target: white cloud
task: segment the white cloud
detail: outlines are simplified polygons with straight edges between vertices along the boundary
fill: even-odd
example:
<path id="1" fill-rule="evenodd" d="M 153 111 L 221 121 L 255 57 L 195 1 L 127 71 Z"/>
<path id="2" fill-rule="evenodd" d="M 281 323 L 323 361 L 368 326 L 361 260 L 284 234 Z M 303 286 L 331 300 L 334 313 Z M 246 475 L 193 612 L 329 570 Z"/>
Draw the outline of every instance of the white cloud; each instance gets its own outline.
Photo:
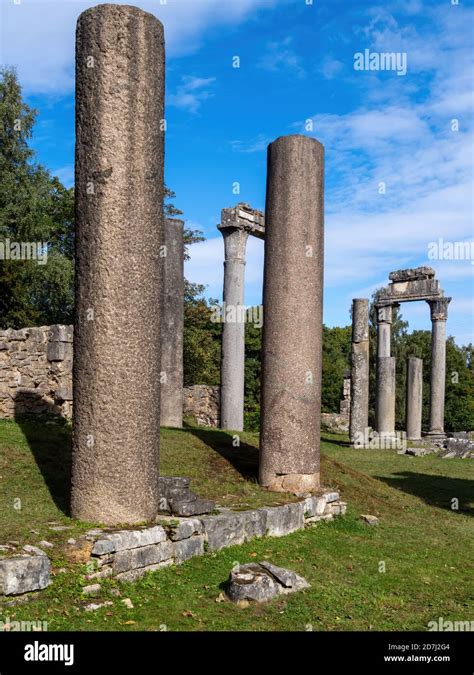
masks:
<path id="1" fill-rule="evenodd" d="M 234 140 L 230 142 L 232 149 L 237 152 L 249 154 L 254 153 L 262 152 L 266 151 L 268 144 L 272 141 L 269 137 L 264 134 L 259 134 L 253 139 L 248 141 Z"/>
<path id="2" fill-rule="evenodd" d="M 212 77 L 208 78 L 201 78 L 190 76 L 184 76 L 181 83 L 177 88 L 176 92 L 170 94 L 167 100 L 168 104 L 188 111 L 194 114 L 198 110 L 202 102 L 213 96 L 213 94 L 210 90 L 211 85 L 214 83 L 216 78 Z"/>
<path id="3" fill-rule="evenodd" d="M 62 184 L 69 188 L 74 186 L 74 165 L 68 165 L 51 171 L 51 175 L 58 177 Z"/>
<path id="4" fill-rule="evenodd" d="M 305 69 L 302 64 L 301 58 L 290 46 L 293 38 L 289 36 L 280 42 L 269 42 L 266 48 L 266 52 L 258 64 L 258 66 L 271 72 L 282 72 L 286 73 L 290 72 L 297 77 L 301 78 L 305 77 L 306 73 Z"/>
<path id="5" fill-rule="evenodd" d="M 1 0 L 0 19 L 0 42 L 2 46 L 1 62 L 9 65 L 17 66 L 21 83 L 28 93 L 71 93 L 74 87 L 74 61 L 75 25 L 78 17 L 82 11 L 97 4 L 97 0 L 24 0 L 19 6 L 8 0 Z M 156 15 L 164 23 L 167 55 L 171 57 L 192 53 L 198 49 L 207 30 L 211 27 L 222 25 L 234 25 L 245 20 L 255 10 L 262 8 L 272 8 L 279 0 L 234 0 L 227 2 L 220 0 L 167 0 L 165 5 L 156 0 L 142 0 L 139 7 Z"/>

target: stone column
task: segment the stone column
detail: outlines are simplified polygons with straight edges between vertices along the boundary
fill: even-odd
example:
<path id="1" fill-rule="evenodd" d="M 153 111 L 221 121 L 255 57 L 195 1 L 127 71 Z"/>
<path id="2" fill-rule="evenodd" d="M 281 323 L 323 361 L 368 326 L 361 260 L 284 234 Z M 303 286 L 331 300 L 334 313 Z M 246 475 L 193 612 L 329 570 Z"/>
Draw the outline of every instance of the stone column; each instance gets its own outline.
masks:
<path id="1" fill-rule="evenodd" d="M 391 335 L 392 313 L 392 305 L 380 306 L 376 308 L 377 314 L 377 357 L 387 357 L 391 355 Z"/>
<path id="2" fill-rule="evenodd" d="M 223 323 L 221 364 L 221 428 L 239 431 L 243 429 L 245 355 L 244 291 L 245 255 L 248 232 L 243 229 L 221 225 L 219 228 L 224 239 L 225 258 L 224 267 L 224 290 L 223 294 L 225 323 Z"/>
<path id="3" fill-rule="evenodd" d="M 451 297 L 446 297 L 435 300 L 427 301 L 430 306 L 432 327 L 431 362 L 430 393 L 430 411 L 429 430 L 428 435 L 435 436 L 444 437 L 444 409 L 445 389 L 446 367 L 446 326 L 448 307 Z"/>
<path id="4" fill-rule="evenodd" d="M 376 407 L 376 429 L 378 433 L 384 436 L 393 436 L 395 433 L 395 384 L 396 362 L 395 357 L 386 356 L 377 358 L 377 370 Z"/>
<path id="5" fill-rule="evenodd" d="M 164 38 L 162 24 L 152 15 L 132 6 L 103 4 L 85 11 L 79 16 L 76 38 L 76 278 L 73 381 L 74 393 L 74 419 L 72 493 L 72 514 L 75 518 L 107 524 L 137 523 L 154 519 L 159 505 L 158 478 L 160 408 L 160 338 L 161 272 L 160 249 L 163 225 L 163 165 L 164 137 L 159 125 L 164 115 Z"/>
<path id="6" fill-rule="evenodd" d="M 307 492 L 319 486 L 320 425 L 323 270 L 324 148 L 316 139 L 299 135 L 279 137 L 268 147 L 264 279 L 264 314 L 262 364 L 263 368 L 261 442 L 259 477 L 261 485 L 275 491 Z"/>
<path id="7" fill-rule="evenodd" d="M 161 417 L 160 422 L 161 426 L 176 427 L 182 427 L 183 409 L 183 338 L 184 316 L 184 252 L 183 233 L 184 221 L 165 218 L 164 223 L 164 234 L 163 279 L 161 354 Z"/>
<path id="8" fill-rule="evenodd" d="M 352 338 L 351 361 L 351 387 L 350 410 L 350 422 L 349 429 L 351 445 L 365 445 L 365 440 L 368 430 L 369 384 L 369 303 L 368 299 L 354 299 L 352 305 Z"/>
<path id="9" fill-rule="evenodd" d="M 408 440 L 421 440 L 422 416 L 422 370 L 423 360 L 413 356 L 408 358 L 407 377 L 406 408 L 406 431 Z"/>

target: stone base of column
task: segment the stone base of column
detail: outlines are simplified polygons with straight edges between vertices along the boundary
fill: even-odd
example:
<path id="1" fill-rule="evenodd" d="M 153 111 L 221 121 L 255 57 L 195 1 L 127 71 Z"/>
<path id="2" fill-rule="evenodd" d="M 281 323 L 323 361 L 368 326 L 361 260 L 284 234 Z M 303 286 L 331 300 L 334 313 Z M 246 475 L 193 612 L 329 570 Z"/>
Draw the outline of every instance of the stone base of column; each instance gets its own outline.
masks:
<path id="1" fill-rule="evenodd" d="M 282 474 L 260 475 L 260 481 L 262 486 L 272 491 L 279 492 L 290 492 L 299 495 L 314 491 L 320 487 L 320 472 L 311 474 L 300 474 L 296 473 L 286 474 Z"/>
<path id="2" fill-rule="evenodd" d="M 434 430 L 432 431 L 428 431 L 423 433 L 423 438 L 427 438 L 427 439 L 435 441 L 441 440 L 441 441 L 446 439 L 446 433 L 443 431 Z"/>

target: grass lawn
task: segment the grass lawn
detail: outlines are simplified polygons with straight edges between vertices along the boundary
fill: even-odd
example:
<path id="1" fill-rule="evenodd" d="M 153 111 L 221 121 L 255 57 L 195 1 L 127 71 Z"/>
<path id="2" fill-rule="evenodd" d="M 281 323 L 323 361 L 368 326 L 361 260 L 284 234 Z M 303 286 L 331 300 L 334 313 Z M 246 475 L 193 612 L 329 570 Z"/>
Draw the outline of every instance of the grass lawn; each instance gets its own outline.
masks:
<path id="1" fill-rule="evenodd" d="M 64 423 L 23 420 L 17 422 L 0 420 L 0 542 L 38 543 L 43 537 L 56 545 L 49 553 L 54 569 L 53 584 L 27 602 L 0 607 L 0 619 L 48 621 L 48 630 L 250 630 L 254 631 L 313 630 L 426 630 L 430 620 L 474 620 L 473 530 L 474 500 L 474 463 L 470 460 L 444 460 L 432 455 L 418 458 L 397 455 L 395 451 L 351 450 L 342 436 L 323 435 L 321 475 L 326 486 L 339 489 L 349 508 L 346 516 L 279 539 L 266 538 L 190 560 L 181 566 L 162 569 L 134 583 L 123 584 L 107 579 L 96 597 L 81 595 L 85 565 L 71 560 L 65 541 L 96 524 L 78 524 L 68 517 L 68 478 L 70 470 L 70 427 Z M 214 498 L 219 505 L 245 508 L 282 503 L 291 497 L 262 491 L 256 483 L 258 435 L 241 433 L 242 445 L 234 449 L 231 434 L 213 430 L 191 428 L 184 430 L 162 429 L 161 473 L 191 477 L 191 487 L 201 496 Z M 311 589 L 264 604 L 241 608 L 221 599 L 222 587 L 234 563 L 264 560 L 293 569 L 310 581 Z M 84 603 L 110 600 L 113 604 L 90 614 L 83 611 Z M 363 512 L 379 516 L 380 527 L 370 528 L 358 519 Z M 55 532 L 48 528 L 54 524 L 71 526 L 67 531 Z M 120 598 L 130 598 L 135 608 L 127 610 Z M 120 589 L 121 597 L 114 596 L 114 589 Z"/>

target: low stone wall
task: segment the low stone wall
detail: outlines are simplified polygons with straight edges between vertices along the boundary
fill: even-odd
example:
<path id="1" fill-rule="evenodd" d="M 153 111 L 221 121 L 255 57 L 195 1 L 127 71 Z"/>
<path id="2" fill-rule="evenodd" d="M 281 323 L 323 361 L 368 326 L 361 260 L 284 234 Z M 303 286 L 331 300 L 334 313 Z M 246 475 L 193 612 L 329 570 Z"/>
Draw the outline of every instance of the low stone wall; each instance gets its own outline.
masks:
<path id="1" fill-rule="evenodd" d="M 346 504 L 340 500 L 338 492 L 328 492 L 320 496 L 309 497 L 299 502 L 273 507 L 265 507 L 253 510 L 240 512 L 224 511 L 217 515 L 209 515 L 197 518 L 182 518 L 158 517 L 156 526 L 138 529 L 96 534 L 91 553 L 98 570 L 86 575 L 89 580 L 112 576 L 125 581 L 134 580 L 146 573 L 167 566 L 181 563 L 195 556 L 203 555 L 206 551 L 215 551 L 234 545 L 239 545 L 258 537 L 281 537 L 322 520 L 332 520 L 335 516 L 345 514 Z"/>
<path id="2" fill-rule="evenodd" d="M 25 328 L 18 330 L 9 329 L 0 331 L 0 418 L 12 419 L 19 414 L 51 414 L 68 418 L 72 418 L 72 379 L 73 325 L 53 325 L 39 327 Z M 219 386 L 195 385 L 183 389 L 183 415 L 194 419 L 199 424 L 214 427 L 219 427 L 219 409 L 220 405 Z"/>
<path id="3" fill-rule="evenodd" d="M 219 427 L 220 423 L 220 386 L 194 385 L 193 386 L 185 387 L 183 393 L 183 415 L 194 418 L 198 424 L 213 427 Z"/>
<path id="4" fill-rule="evenodd" d="M 339 433 L 348 432 L 349 428 L 349 414 L 327 413 L 321 413 L 321 423 L 323 428 L 330 432 Z"/>
<path id="5" fill-rule="evenodd" d="M 345 515 L 347 503 L 340 501 L 338 492 L 328 491 L 321 495 L 308 497 L 301 501 L 274 507 L 264 507 L 253 510 L 237 512 L 223 509 L 219 514 L 188 518 L 158 516 L 155 525 L 130 530 L 108 531 L 96 528 L 87 532 L 77 540 L 67 542 L 81 553 L 81 561 L 85 562 L 89 558 L 86 580 L 99 580 L 111 576 L 124 581 L 132 581 L 151 571 L 175 564 L 180 564 L 190 558 L 262 537 L 281 537 L 324 520 L 333 520 L 335 516 Z M 38 546 L 26 545 L 19 555 L 12 543 L 0 546 L 0 551 L 10 555 L 0 556 L 0 595 L 18 595 L 46 588 L 50 583 L 51 566 L 47 554 L 43 549 L 49 542 L 41 541 Z"/>
<path id="6" fill-rule="evenodd" d="M 71 418 L 72 410 L 72 342 L 73 338 L 71 326 L 54 325 L 34 328 L 26 328 L 18 330 L 9 329 L 0 331 L 0 418 L 12 418 L 19 414 L 30 413 L 44 414 L 49 413 Z"/>

